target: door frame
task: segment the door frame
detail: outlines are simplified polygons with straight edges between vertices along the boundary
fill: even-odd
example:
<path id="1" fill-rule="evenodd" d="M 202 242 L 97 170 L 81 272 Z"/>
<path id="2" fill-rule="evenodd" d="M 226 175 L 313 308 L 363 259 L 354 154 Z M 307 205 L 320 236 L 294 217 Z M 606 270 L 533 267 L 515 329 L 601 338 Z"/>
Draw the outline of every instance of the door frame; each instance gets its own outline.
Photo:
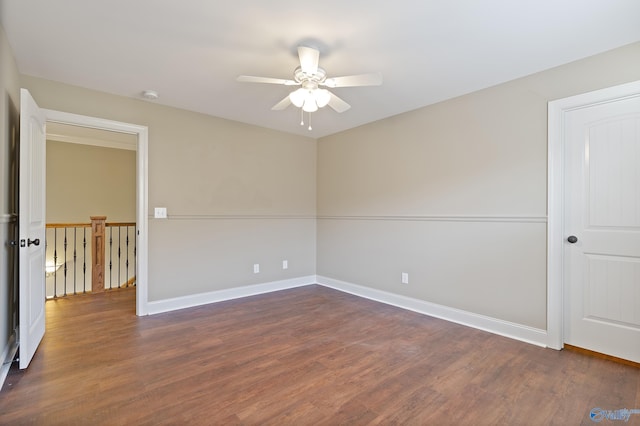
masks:
<path id="1" fill-rule="evenodd" d="M 136 158 L 136 220 L 138 234 L 137 238 L 136 281 L 136 315 L 141 316 L 148 315 L 148 127 L 139 125 L 47 109 L 42 109 L 48 122 L 53 122 L 115 132 L 137 135 Z"/>
<path id="2" fill-rule="evenodd" d="M 547 243 L 547 346 L 558 350 L 564 348 L 564 247 L 565 243 L 564 218 L 564 183 L 565 168 L 564 164 L 565 138 L 565 115 L 571 111 L 622 99 L 640 96 L 640 81 L 623 84 L 582 94 L 548 102 L 548 156 Z"/>

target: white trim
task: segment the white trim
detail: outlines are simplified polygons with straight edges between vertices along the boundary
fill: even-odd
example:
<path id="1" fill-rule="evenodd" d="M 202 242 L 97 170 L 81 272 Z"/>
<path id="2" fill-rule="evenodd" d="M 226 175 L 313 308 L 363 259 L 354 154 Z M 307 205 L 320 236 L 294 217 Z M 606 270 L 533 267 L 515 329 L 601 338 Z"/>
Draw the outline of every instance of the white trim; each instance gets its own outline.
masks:
<path id="1" fill-rule="evenodd" d="M 14 332 L 10 337 L 5 348 L 0 356 L 0 358 L 2 361 L 2 365 L 0 368 L 0 388 L 1 390 L 3 386 L 11 366 L 13 360 L 17 352 L 18 348 L 18 343 Z"/>
<path id="2" fill-rule="evenodd" d="M 416 312 L 503 336 L 539 346 L 546 347 L 547 332 L 543 330 L 461 310 L 417 299 L 359 285 L 317 275 L 318 284 L 361 297 Z"/>
<path id="3" fill-rule="evenodd" d="M 383 221 L 423 221 L 446 222 L 504 222 L 527 223 L 547 223 L 547 216 L 484 216 L 462 215 L 437 215 L 401 216 L 359 216 L 337 215 L 319 215 L 316 219 L 323 220 L 360 220 Z"/>
<path id="4" fill-rule="evenodd" d="M 147 306 L 149 314 L 155 314 L 199 306 L 207 304 L 246 297 L 309 285 L 316 284 L 316 277 L 313 275 L 296 278 L 233 288 L 232 288 L 162 300 L 149 302 Z"/>
<path id="5" fill-rule="evenodd" d="M 547 346 L 556 349 L 562 349 L 564 345 L 563 326 L 563 316 L 564 308 L 563 293 L 564 265 L 563 257 L 564 247 L 564 151 L 565 115 L 573 110 L 627 98 L 640 96 L 640 81 L 637 81 L 549 102 L 548 107 L 548 189 L 547 266 Z"/>
<path id="6" fill-rule="evenodd" d="M 324 216 L 306 215 L 281 215 L 275 214 L 271 215 L 249 214 L 207 215 L 203 214 L 199 215 L 187 214 L 172 214 L 167 219 L 180 220 L 241 220 L 248 219 L 305 220 L 349 220 L 372 221 L 425 221 L 448 222 L 480 222 L 519 223 L 547 223 L 547 216 L 464 216 L 460 215 L 454 216 L 364 216 L 334 216 L 328 215 Z"/>
<path id="7" fill-rule="evenodd" d="M 145 126 L 138 126 L 137 164 L 136 207 L 138 235 L 136 259 L 137 270 L 136 273 L 136 314 L 139 316 L 148 315 L 148 204 L 148 128 Z"/>
<path id="8" fill-rule="evenodd" d="M 48 132 L 47 135 L 47 140 L 59 142 L 78 144 L 110 148 L 136 151 L 136 144 L 127 142 L 93 138 L 73 136 L 57 134 Z"/>
<path id="9" fill-rule="evenodd" d="M 167 219 L 180 220 L 260 220 L 264 219 L 285 220 L 316 220 L 316 215 L 231 215 L 196 215 L 172 214 L 167 217 Z"/>
<path id="10" fill-rule="evenodd" d="M 563 306 L 563 262 L 564 232 L 563 228 L 564 206 L 564 161 L 562 135 L 564 133 L 563 112 L 559 104 L 551 101 L 548 106 L 548 170 L 547 185 L 548 199 L 547 203 L 548 209 L 547 238 L 547 331 L 548 337 L 547 346 L 558 350 L 563 348 L 563 328 L 562 324 Z"/>
<path id="11" fill-rule="evenodd" d="M 117 132 L 132 134 L 137 136 L 137 184 L 136 219 L 138 231 L 136 285 L 136 314 L 140 316 L 147 315 L 148 295 L 148 175 L 148 128 L 144 126 L 75 114 L 47 109 L 43 109 L 47 121 Z"/>

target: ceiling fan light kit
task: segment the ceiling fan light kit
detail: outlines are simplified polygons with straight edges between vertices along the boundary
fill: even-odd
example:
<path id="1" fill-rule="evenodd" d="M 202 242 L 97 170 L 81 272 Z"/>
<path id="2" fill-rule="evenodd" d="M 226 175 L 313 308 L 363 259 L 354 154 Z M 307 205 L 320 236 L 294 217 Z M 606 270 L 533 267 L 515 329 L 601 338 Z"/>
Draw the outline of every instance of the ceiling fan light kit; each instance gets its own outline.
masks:
<path id="1" fill-rule="evenodd" d="M 331 96 L 329 91 L 325 89 L 321 89 L 317 88 L 315 89 L 299 88 L 288 95 L 289 99 L 294 106 L 301 108 L 306 112 L 313 112 L 328 105 Z"/>
<path id="2" fill-rule="evenodd" d="M 293 74 L 294 80 L 241 75 L 236 80 L 240 82 L 245 82 L 275 84 L 290 86 L 300 86 L 272 107 L 272 110 L 283 110 L 291 104 L 301 109 L 301 114 L 305 112 L 311 113 L 328 105 L 338 113 L 342 113 L 350 108 L 349 104 L 328 90 L 320 86 L 333 88 L 338 87 L 373 86 L 382 84 L 382 75 L 378 73 L 363 74 L 331 78 L 327 78 L 326 70 L 318 66 L 319 60 L 319 51 L 315 48 L 304 46 L 298 46 L 298 53 L 300 66 L 295 69 Z M 312 130 L 310 124 L 308 130 Z M 301 125 L 305 124 L 303 119 Z"/>

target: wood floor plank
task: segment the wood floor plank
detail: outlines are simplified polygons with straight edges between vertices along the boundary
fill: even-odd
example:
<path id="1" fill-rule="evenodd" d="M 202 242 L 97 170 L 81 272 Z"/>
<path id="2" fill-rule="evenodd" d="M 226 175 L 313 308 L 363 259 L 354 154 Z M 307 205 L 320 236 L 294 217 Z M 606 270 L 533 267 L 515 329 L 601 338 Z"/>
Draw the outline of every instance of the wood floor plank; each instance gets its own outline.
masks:
<path id="1" fill-rule="evenodd" d="M 0 424 L 77 425 L 213 425 L 272 425 L 399 424 L 404 425 L 447 424 L 592 424 L 588 413 L 595 407 L 612 410 L 640 408 L 640 369 L 575 352 L 545 349 L 318 286 L 309 286 L 146 317 L 135 317 L 135 289 L 72 297 L 46 302 L 48 331 L 29 368 L 23 372 L 12 366 L 0 396 Z M 627 424 L 640 424 L 640 415 L 633 415 Z"/>

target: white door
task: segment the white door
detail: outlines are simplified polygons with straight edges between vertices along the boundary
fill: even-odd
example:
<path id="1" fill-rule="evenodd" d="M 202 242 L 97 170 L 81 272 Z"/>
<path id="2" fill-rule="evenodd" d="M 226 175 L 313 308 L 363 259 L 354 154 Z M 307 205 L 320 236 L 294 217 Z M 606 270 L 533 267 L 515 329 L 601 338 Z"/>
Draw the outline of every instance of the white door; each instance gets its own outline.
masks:
<path id="1" fill-rule="evenodd" d="M 640 94 L 592 105 L 567 112 L 565 124 L 565 216 L 564 339 L 565 343 L 640 363 Z"/>
<path id="2" fill-rule="evenodd" d="M 45 151 L 46 136 L 45 129 L 45 117 L 27 90 L 22 88 L 21 95 L 20 134 L 19 209 L 19 366 L 22 370 L 28 366 L 45 332 L 45 175 L 46 158 Z"/>

